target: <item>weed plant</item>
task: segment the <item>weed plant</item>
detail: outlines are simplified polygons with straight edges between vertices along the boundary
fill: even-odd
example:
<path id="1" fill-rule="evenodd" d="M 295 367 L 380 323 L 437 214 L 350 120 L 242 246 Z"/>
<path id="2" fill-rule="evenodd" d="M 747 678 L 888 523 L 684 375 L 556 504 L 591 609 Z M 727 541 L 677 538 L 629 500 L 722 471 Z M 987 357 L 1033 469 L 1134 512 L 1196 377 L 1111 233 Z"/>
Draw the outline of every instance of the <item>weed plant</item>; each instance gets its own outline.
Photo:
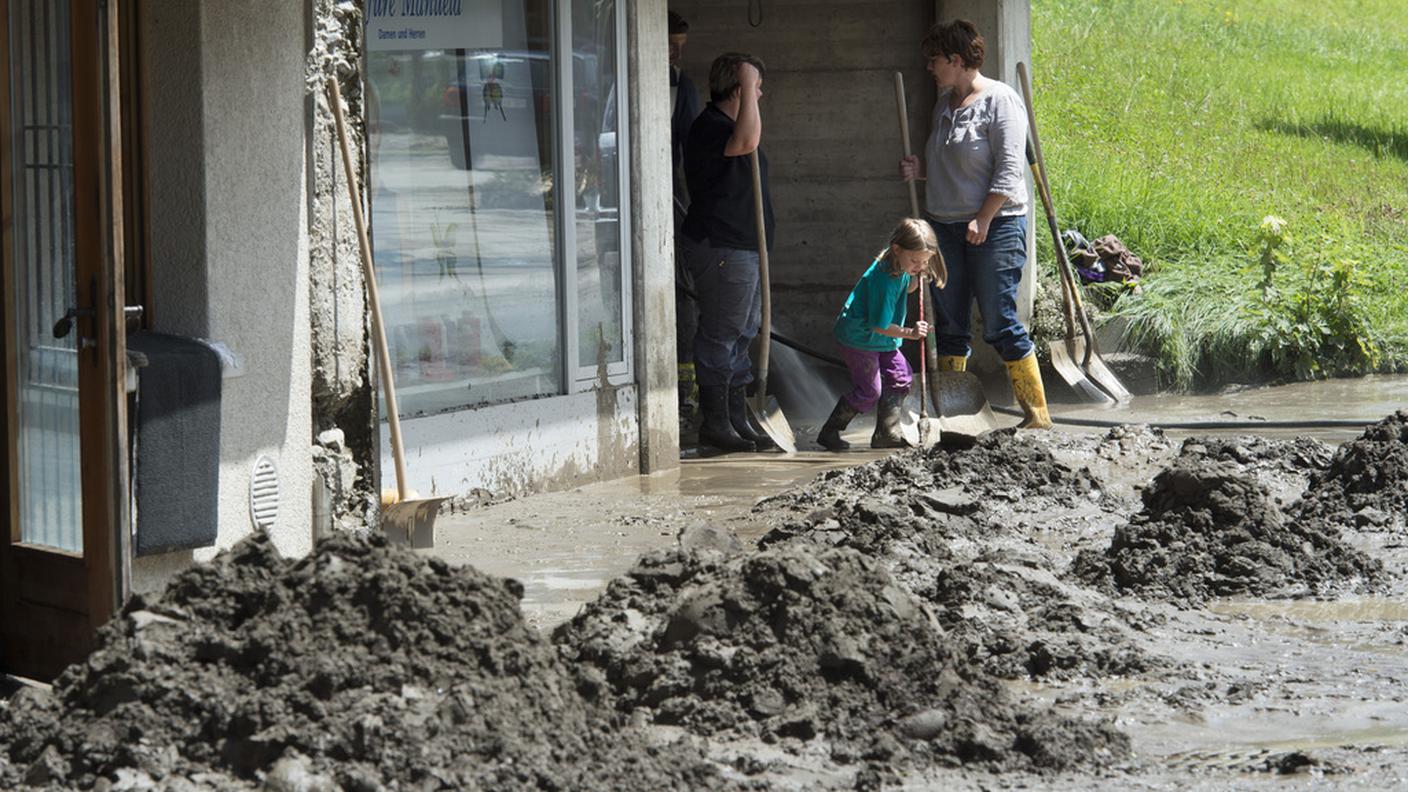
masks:
<path id="1" fill-rule="evenodd" d="M 1130 338 L 1139 350 L 1156 355 L 1166 382 L 1182 388 L 1270 378 L 1310 378 L 1404 369 L 1408 357 L 1408 169 L 1408 18 L 1401 0 L 1035 0 L 1033 70 L 1036 110 L 1062 225 L 1081 229 L 1090 238 L 1114 232 L 1147 262 L 1141 293 L 1095 295 L 1130 322 Z"/>

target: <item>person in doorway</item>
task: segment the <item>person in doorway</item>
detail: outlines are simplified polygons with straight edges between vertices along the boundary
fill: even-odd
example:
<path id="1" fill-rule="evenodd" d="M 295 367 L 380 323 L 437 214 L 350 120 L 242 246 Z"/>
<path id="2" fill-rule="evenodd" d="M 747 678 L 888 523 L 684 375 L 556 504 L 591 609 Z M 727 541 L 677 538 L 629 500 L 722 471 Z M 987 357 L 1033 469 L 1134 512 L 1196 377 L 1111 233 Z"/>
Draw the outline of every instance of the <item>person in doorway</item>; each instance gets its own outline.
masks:
<path id="1" fill-rule="evenodd" d="M 681 67 L 681 59 L 689 28 L 688 22 L 678 13 L 670 11 L 668 15 L 668 37 L 669 79 L 671 94 L 671 143 L 673 178 L 674 229 L 677 239 L 687 210 L 689 200 L 683 168 L 683 150 L 690 126 L 701 111 L 700 99 L 694 83 Z M 698 320 L 698 307 L 693 295 L 694 287 L 677 248 L 675 252 L 676 271 L 677 367 L 679 386 L 680 414 L 682 422 L 692 421 L 698 406 L 698 394 L 693 357 L 693 346 Z"/>
<path id="2" fill-rule="evenodd" d="M 851 446 L 839 435 L 856 415 L 878 406 L 876 424 L 871 440 L 872 449 L 909 447 L 900 427 L 901 410 L 912 381 L 912 372 L 900 349 L 904 339 L 923 339 L 929 332 L 928 323 L 921 321 L 905 328 L 908 295 L 918 288 L 921 276 L 941 280 L 936 263 L 939 248 L 935 232 L 924 219 L 906 218 L 895 228 L 886 247 L 880 251 L 850 293 L 834 325 L 833 333 L 840 346 L 854 387 L 840 398 L 816 439 L 828 451 L 845 451 Z"/>
<path id="3" fill-rule="evenodd" d="M 770 447 L 771 442 L 751 426 L 746 411 L 746 386 L 754 380 L 748 346 L 760 329 L 761 311 L 758 244 L 750 154 L 757 152 L 762 180 L 762 196 L 766 244 L 770 249 L 775 232 L 767 179 L 768 163 L 760 148 L 762 126 L 759 110 L 765 66 L 759 58 L 737 52 L 716 57 L 709 71 L 710 102 L 690 128 L 682 156 L 691 201 L 680 234 L 685 266 L 695 285 L 700 317 L 693 347 L 703 417 L 699 442 L 729 453 Z"/>
<path id="4" fill-rule="evenodd" d="M 1049 428 L 1051 424 L 1033 344 L 1017 313 L 1017 291 L 1027 259 L 1026 220 L 1030 198 L 1024 175 L 1027 123 L 1022 100 L 1010 86 L 980 74 L 985 52 L 984 40 L 972 22 L 958 20 L 936 24 L 922 41 L 922 50 L 939 93 L 922 164 L 918 156 L 902 158 L 899 171 L 906 182 L 926 173 L 926 216 L 936 232 L 948 272 L 947 285 L 930 287 L 934 299 L 939 370 L 964 370 L 971 347 L 970 310 L 976 298 L 984 324 L 984 338 L 1005 361 L 1015 395 L 1024 412 L 1023 428 Z"/>

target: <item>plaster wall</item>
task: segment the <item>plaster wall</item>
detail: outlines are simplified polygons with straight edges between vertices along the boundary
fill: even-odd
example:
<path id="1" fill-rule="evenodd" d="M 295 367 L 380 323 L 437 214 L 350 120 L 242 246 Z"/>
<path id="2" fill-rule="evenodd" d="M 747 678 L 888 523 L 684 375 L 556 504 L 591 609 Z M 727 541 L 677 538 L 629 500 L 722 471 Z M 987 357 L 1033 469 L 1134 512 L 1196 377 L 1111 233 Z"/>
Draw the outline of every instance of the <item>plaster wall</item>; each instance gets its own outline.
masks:
<path id="1" fill-rule="evenodd" d="M 304 64 L 306 19 L 303 3 L 270 3 L 257 0 L 210 0 L 199 3 L 148 3 L 144 7 L 152 161 L 150 209 L 152 227 L 153 329 L 222 341 L 240 358 L 242 374 L 223 380 L 218 547 L 137 559 L 133 571 L 134 591 L 154 588 L 173 572 L 238 541 L 253 530 L 249 501 L 250 472 L 257 457 L 267 454 L 279 468 L 280 512 L 270 533 L 281 552 L 296 556 L 311 548 L 311 426 Z"/>
<path id="2" fill-rule="evenodd" d="M 498 405 L 401 421 L 409 486 L 423 497 L 460 495 L 479 487 L 498 495 L 520 495 L 543 490 L 560 489 L 629 475 L 638 471 L 640 448 L 637 439 L 638 390 L 632 385 L 556 397 Z M 388 426 L 381 423 L 382 487 L 395 488 Z"/>
<path id="3" fill-rule="evenodd" d="M 1012 81 L 1016 60 L 1029 57 L 1029 0 L 969 0 L 963 3 L 926 0 L 874 0 L 870 2 L 775 0 L 764 4 L 762 23 L 755 27 L 748 21 L 748 0 L 671 0 L 669 8 L 682 14 L 691 25 L 683 64 L 707 101 L 708 64 L 723 51 L 747 51 L 762 57 L 768 67 L 762 104 L 763 145 L 769 159 L 772 200 L 777 219 L 777 237 L 771 257 L 775 329 L 827 352 L 834 348 L 830 329 L 847 293 L 899 218 L 909 214 L 908 193 L 896 172 L 902 149 L 894 90 L 894 72 L 904 74 L 912 144 L 918 152 L 927 138 L 936 93 L 919 49 L 921 38 L 936 19 L 962 15 L 974 20 L 985 35 L 990 55 L 984 73 Z"/>

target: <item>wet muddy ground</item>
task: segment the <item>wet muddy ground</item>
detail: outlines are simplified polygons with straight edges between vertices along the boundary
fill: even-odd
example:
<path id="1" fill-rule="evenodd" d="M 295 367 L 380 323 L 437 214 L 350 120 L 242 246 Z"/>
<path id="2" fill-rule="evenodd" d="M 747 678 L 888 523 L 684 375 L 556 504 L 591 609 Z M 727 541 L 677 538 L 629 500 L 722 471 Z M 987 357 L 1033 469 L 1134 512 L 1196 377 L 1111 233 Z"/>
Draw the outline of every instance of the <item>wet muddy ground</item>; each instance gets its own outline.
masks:
<path id="1" fill-rule="evenodd" d="M 1134 426 L 1093 433 L 995 433 L 970 450 L 734 457 L 688 462 L 681 471 L 489 506 L 442 519 L 439 547 L 419 555 L 344 536 L 322 544 L 308 560 L 281 561 L 256 540 L 180 576 L 162 597 L 135 601 L 104 631 L 99 652 L 61 677 L 51 693 L 21 691 L 0 705 L 0 788 L 457 789 L 1130 789 L 1397 788 L 1408 786 L 1408 525 L 1408 415 L 1396 414 L 1339 449 L 1314 439 L 1169 436 Z"/>
<path id="2" fill-rule="evenodd" d="M 1336 445 L 1313 439 L 1174 435 L 1135 428 L 1106 432 L 1024 434 L 1019 446 L 1041 445 L 1066 476 L 1048 486 L 1033 480 L 962 481 L 945 467 L 920 484 L 942 501 L 932 513 L 974 522 L 948 529 L 942 543 L 953 552 L 941 584 L 925 583 L 913 559 L 936 554 L 921 541 L 866 536 L 866 501 L 901 501 L 885 482 L 915 485 L 914 475 L 866 474 L 849 485 L 836 482 L 835 456 L 824 454 L 689 461 L 681 471 L 500 505 L 457 517 L 436 555 L 516 577 L 525 583 L 524 609 L 530 621 L 549 629 L 574 615 L 632 563 L 624 556 L 675 545 L 675 533 L 701 520 L 736 533 L 745 544 L 772 543 L 798 532 L 833 536 L 823 542 L 862 547 L 935 612 L 951 645 L 963 647 L 978 668 L 996 677 L 1013 701 L 1077 718 L 1105 717 L 1130 739 L 1130 755 L 1100 767 L 1038 775 L 1016 767 L 999 776 L 971 767 L 912 766 L 890 782 L 893 788 L 1219 789 L 1310 788 L 1384 789 L 1408 786 L 1408 578 L 1408 542 L 1400 500 L 1396 515 L 1347 518 L 1342 531 L 1319 525 L 1331 545 L 1300 547 L 1303 557 L 1278 555 L 1271 542 L 1249 553 L 1277 572 L 1231 596 L 1204 585 L 1196 597 L 1122 590 L 1079 577 L 1072 565 L 1078 555 L 1108 553 L 1114 534 L 1147 508 L 1142 496 L 1159 473 L 1179 462 L 1230 476 L 1253 502 L 1241 512 L 1277 513 L 1276 526 L 1306 545 L 1296 504 L 1316 475 L 1331 466 Z M 715 734 L 710 742 L 715 758 L 737 764 L 740 755 L 755 757 L 769 786 L 781 789 L 852 788 L 865 765 L 839 763 L 820 745 L 767 743 L 748 735 Z M 593 515 L 583 537 L 558 538 L 585 511 Z M 1049 476 L 1048 463 L 1008 451 L 1005 456 Z M 1203 569 L 1204 578 L 1234 591 L 1238 578 Z M 888 459 L 867 453 L 844 459 L 877 469 Z M 1324 558 L 1369 560 L 1325 569 Z M 1402 479 L 1381 484 L 1408 494 Z M 1197 575 L 1171 568 L 1170 580 Z M 897 521 L 870 513 L 872 525 Z"/>

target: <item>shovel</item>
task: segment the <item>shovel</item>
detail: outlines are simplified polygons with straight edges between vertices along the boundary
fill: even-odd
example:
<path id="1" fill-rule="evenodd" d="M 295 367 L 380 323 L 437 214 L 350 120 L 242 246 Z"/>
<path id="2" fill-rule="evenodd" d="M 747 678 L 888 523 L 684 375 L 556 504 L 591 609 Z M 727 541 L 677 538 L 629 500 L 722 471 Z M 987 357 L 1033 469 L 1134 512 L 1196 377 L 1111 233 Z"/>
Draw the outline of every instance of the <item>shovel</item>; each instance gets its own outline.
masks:
<path id="1" fill-rule="evenodd" d="M 1050 343 L 1050 351 L 1053 365 L 1065 380 L 1090 401 L 1107 405 L 1128 402 L 1131 398 L 1130 392 L 1107 366 L 1100 355 L 1097 342 L 1084 307 L 1079 285 L 1076 281 L 1062 241 L 1048 182 L 1045 164 L 1035 120 L 1031 86 L 1026 65 L 1019 62 L 1016 68 L 1021 86 L 1029 123 L 1028 159 L 1031 164 L 1053 240 L 1061 278 L 1066 318 L 1066 336 L 1063 343 Z M 1076 337 L 1074 316 L 1081 330 L 1081 337 Z"/>
<path id="2" fill-rule="evenodd" d="M 918 427 L 918 448 L 929 448 L 938 443 L 940 436 L 940 428 L 934 425 L 927 413 L 927 400 L 924 396 L 928 392 L 927 333 L 920 340 L 920 389 Z M 918 321 L 925 322 L 925 297 L 926 287 L 925 278 L 921 275 L 918 288 L 919 294 L 918 304 L 919 314 Z"/>
<path id="3" fill-rule="evenodd" d="M 371 327 L 387 409 L 397 486 L 397 502 L 382 507 L 382 529 L 392 542 L 419 548 L 434 547 L 434 524 L 440 506 L 447 498 L 412 499 L 406 480 L 404 455 L 393 376 L 370 247 L 363 215 L 361 196 L 352 161 L 339 85 L 334 75 L 327 80 L 344 171 L 350 196 L 367 294 L 372 316 Z"/>
<path id="4" fill-rule="evenodd" d="M 771 307 L 767 244 L 762 192 L 761 175 L 758 155 L 756 149 L 750 155 L 753 186 L 755 225 L 757 229 L 761 296 L 761 313 L 760 344 L 755 382 L 756 390 L 754 398 L 749 404 L 750 412 L 754 420 L 775 444 L 787 454 L 796 454 L 795 436 L 776 399 L 768 394 L 767 385 L 771 339 Z"/>
<path id="5" fill-rule="evenodd" d="M 937 371 L 937 347 L 921 341 L 921 391 L 927 390 L 938 414 L 938 428 L 931 430 L 934 437 L 948 444 L 970 444 L 982 433 L 997 428 L 998 423 L 985 396 L 981 382 L 975 374 L 965 371 Z M 895 90 L 904 157 L 911 156 L 911 144 L 908 125 L 907 104 L 902 73 L 895 72 Z M 908 181 L 911 217 L 921 218 L 915 181 Z M 926 407 L 921 393 L 920 445 L 925 448 Z M 927 291 L 921 282 L 919 301 L 920 319 L 924 320 Z M 939 277 L 946 278 L 946 266 L 940 253 Z"/>

